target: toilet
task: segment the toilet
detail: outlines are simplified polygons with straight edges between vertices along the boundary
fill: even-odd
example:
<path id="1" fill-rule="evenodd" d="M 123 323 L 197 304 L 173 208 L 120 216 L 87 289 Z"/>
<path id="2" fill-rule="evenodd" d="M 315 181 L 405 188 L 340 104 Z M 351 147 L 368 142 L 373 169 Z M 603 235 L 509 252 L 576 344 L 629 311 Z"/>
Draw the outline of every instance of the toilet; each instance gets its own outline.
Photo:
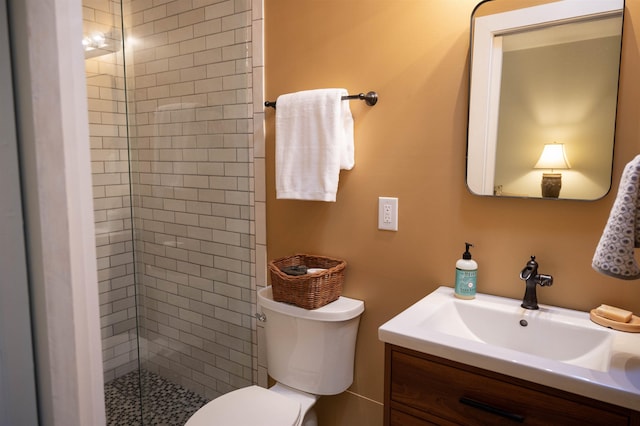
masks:
<path id="1" fill-rule="evenodd" d="M 364 301 L 342 297 L 318 309 L 309 310 L 273 300 L 272 287 L 266 287 L 257 293 L 258 319 L 264 322 L 268 373 L 276 381 L 275 385 L 268 389 L 253 385 L 225 394 L 211 401 L 198 410 L 184 426 L 317 426 L 317 419 L 313 407 L 320 396 L 343 393 L 352 383 L 356 339 L 360 316 L 364 310 Z"/>

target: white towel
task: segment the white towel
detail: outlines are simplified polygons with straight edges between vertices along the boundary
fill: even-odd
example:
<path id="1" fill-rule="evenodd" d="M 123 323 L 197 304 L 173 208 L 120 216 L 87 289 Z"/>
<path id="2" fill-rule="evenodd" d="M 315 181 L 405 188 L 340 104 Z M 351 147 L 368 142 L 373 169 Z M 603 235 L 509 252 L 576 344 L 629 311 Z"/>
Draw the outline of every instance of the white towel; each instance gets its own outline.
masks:
<path id="1" fill-rule="evenodd" d="M 341 97 L 349 93 L 344 89 L 318 89 L 282 95 L 277 98 L 276 119 L 276 190 L 278 199 L 292 199 L 326 201 L 336 201 L 340 169 L 349 170 L 354 167 L 354 151 L 353 120 L 348 101 L 342 101 Z"/>
<path id="2" fill-rule="evenodd" d="M 593 257 L 592 266 L 596 271 L 619 279 L 630 280 L 640 278 L 640 269 L 634 257 L 634 249 L 640 247 L 640 154 L 626 165 L 622 175 L 617 195 L 604 230 Z"/>

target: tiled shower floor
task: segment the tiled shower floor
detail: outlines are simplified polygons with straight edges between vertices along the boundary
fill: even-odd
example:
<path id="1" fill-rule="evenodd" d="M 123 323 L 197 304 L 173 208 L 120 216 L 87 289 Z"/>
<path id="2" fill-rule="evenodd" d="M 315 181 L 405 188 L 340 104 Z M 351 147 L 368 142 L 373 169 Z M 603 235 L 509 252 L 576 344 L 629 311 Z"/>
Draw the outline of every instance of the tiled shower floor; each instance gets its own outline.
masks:
<path id="1" fill-rule="evenodd" d="M 165 426 L 184 425 L 191 415 L 209 401 L 191 391 L 183 388 L 153 373 L 142 371 L 143 395 L 143 411 L 141 420 L 139 382 L 138 371 L 134 371 L 105 384 L 105 398 L 107 426 Z"/>

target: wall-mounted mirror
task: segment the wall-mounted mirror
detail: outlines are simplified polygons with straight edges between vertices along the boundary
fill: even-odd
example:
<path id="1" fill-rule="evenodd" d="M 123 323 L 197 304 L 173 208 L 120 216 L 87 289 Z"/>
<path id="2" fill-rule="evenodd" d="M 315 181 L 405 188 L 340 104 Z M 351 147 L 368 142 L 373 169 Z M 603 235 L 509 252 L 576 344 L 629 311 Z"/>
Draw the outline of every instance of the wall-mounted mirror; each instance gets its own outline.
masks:
<path id="1" fill-rule="evenodd" d="M 624 0 L 488 0 L 478 5 L 472 16 L 471 69 L 467 164 L 467 185 L 472 194 L 537 198 L 593 200 L 603 197 L 610 190 L 619 74 Z"/>

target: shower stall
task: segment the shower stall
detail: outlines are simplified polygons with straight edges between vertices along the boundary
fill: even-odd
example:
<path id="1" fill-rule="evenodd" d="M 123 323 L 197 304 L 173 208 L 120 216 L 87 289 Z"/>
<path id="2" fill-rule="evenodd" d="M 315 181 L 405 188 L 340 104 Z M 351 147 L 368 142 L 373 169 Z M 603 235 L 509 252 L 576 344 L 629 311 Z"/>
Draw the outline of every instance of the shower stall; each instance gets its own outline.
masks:
<path id="1" fill-rule="evenodd" d="M 108 424 L 183 424 L 192 412 L 207 401 L 232 390 L 257 382 L 258 372 L 255 313 L 255 286 L 265 284 L 264 141 L 262 99 L 262 0 L 83 0 L 85 65 L 88 100 L 104 376 Z"/>

